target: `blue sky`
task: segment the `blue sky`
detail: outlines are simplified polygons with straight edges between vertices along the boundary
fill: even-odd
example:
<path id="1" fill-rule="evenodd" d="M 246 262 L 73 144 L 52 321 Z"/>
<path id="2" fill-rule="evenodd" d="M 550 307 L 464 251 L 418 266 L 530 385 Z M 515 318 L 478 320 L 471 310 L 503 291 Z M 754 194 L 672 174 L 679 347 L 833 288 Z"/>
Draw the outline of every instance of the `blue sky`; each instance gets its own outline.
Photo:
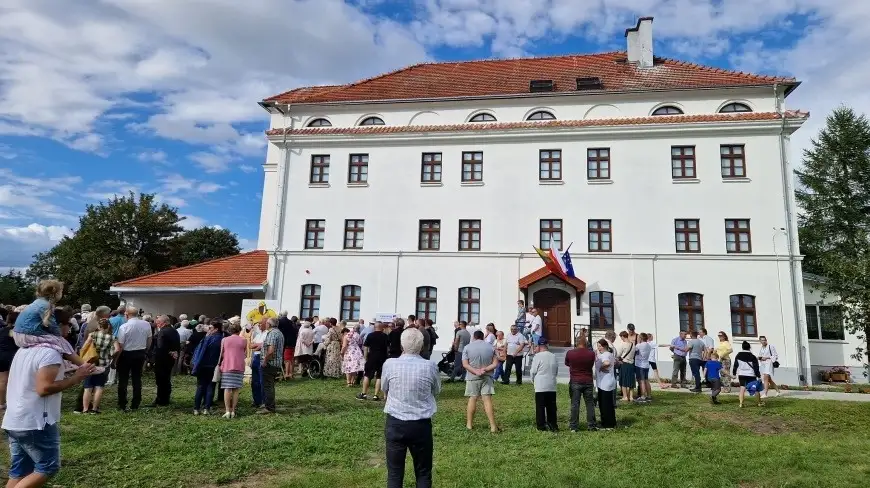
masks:
<path id="1" fill-rule="evenodd" d="M 0 10 L 0 269 L 28 266 L 32 254 L 50 247 L 75 227 L 84 206 L 130 191 L 152 192 L 187 217 L 186 226 L 221 226 L 238 234 L 245 248 L 256 247 L 267 114 L 256 105 L 260 99 L 302 85 L 350 82 L 417 62 L 595 52 L 625 49 L 623 33 L 641 15 L 654 15 L 655 54 L 738 70 L 796 76 L 805 83 L 788 100 L 789 107 L 812 111 L 811 121 L 794 137 L 792 153 L 797 157 L 834 107 L 846 103 L 865 113 L 870 106 L 864 85 L 870 77 L 870 60 L 862 54 L 870 43 L 870 2 L 811 0 L 351 0 L 77 0 L 74 8 L 60 10 L 52 0 L 4 0 Z"/>

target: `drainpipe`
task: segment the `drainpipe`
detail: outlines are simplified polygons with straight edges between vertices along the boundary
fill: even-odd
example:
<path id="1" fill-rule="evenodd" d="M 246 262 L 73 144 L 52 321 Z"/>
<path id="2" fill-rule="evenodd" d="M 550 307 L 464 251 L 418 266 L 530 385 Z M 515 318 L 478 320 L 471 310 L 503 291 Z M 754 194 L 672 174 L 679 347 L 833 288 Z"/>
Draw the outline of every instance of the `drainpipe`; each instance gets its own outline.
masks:
<path id="1" fill-rule="evenodd" d="M 286 188 L 289 178 L 289 166 L 290 152 L 287 146 L 287 131 L 289 122 L 290 106 L 288 103 L 286 110 L 281 110 L 284 120 L 284 128 L 282 141 L 283 155 L 278 165 L 278 192 L 275 215 L 275 219 L 273 225 L 273 248 L 272 256 L 275 260 L 275 264 L 271 281 L 272 285 L 269 290 L 269 294 L 273 300 L 278 300 L 278 295 L 277 284 L 280 273 L 279 269 L 278 252 L 282 247 L 282 237 L 284 225 L 284 212 L 286 196 Z"/>
<path id="2" fill-rule="evenodd" d="M 396 256 L 396 274 L 394 296 L 394 302 L 393 313 L 398 313 L 398 295 L 399 287 L 400 265 L 400 259 L 403 251 L 399 251 Z"/>
<path id="3" fill-rule="evenodd" d="M 788 244 L 789 273 L 791 282 L 793 309 L 795 320 L 795 336 L 798 340 L 798 372 L 801 385 L 808 385 L 811 381 L 807 372 L 805 329 L 802 325 L 805 321 L 804 312 L 801 297 L 802 284 L 797 269 L 798 262 L 796 258 L 799 252 L 796 234 L 795 213 L 791 180 L 792 174 L 786 153 L 785 132 L 786 120 L 783 105 L 784 101 L 780 96 L 778 90 L 778 84 L 774 84 L 774 93 L 777 113 L 781 116 L 781 125 L 779 133 L 779 145 L 781 169 L 782 186 L 787 224 L 785 228 Z"/>
<path id="4" fill-rule="evenodd" d="M 659 335 L 658 327 L 657 298 L 656 266 L 656 262 L 660 256 L 658 254 L 654 254 L 652 261 L 652 284 L 653 300 L 654 314 L 653 314 L 655 334 L 657 338 Z"/>

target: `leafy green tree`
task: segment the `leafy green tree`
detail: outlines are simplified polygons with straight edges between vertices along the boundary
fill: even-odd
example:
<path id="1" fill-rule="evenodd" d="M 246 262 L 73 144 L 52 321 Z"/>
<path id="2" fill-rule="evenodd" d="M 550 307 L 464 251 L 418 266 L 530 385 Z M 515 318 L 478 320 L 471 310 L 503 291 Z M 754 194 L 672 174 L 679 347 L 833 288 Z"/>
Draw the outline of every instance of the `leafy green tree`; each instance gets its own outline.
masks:
<path id="1" fill-rule="evenodd" d="M 24 276 L 21 272 L 15 270 L 11 270 L 0 276 L 0 303 L 10 305 L 20 305 L 30 303 L 34 297 L 34 284 Z"/>
<path id="2" fill-rule="evenodd" d="M 237 236 L 228 230 L 208 227 L 203 227 L 191 230 L 179 235 L 172 240 L 173 254 L 172 266 L 185 266 L 237 254 L 240 252 L 239 242 Z"/>
<path id="3" fill-rule="evenodd" d="M 840 107 L 827 117 L 826 126 L 811 143 L 811 147 L 805 151 L 802 170 L 796 171 L 800 185 L 795 194 L 803 211 L 799 216 L 801 250 L 806 255 L 805 268 L 825 277 L 824 289 L 826 293 L 839 297 L 838 307 L 844 318 L 846 329 L 864 341 L 853 356 L 867 365 L 870 359 L 870 121 L 849 108 Z"/>

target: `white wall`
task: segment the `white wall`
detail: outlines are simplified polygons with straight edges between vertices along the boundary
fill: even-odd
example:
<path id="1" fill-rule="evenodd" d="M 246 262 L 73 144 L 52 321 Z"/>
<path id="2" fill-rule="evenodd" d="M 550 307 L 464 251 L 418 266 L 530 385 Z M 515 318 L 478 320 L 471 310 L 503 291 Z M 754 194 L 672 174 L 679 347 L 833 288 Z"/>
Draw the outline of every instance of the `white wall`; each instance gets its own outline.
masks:
<path id="1" fill-rule="evenodd" d="M 243 299 L 263 298 L 263 293 L 242 293 L 240 294 L 174 294 L 168 295 L 146 294 L 124 294 L 120 297 L 130 305 L 142 309 L 151 315 L 168 314 L 177 316 L 183 313 L 192 316 L 192 314 L 204 314 L 210 317 L 220 316 L 225 313 L 231 316 L 241 313 Z"/>
<path id="2" fill-rule="evenodd" d="M 809 347 L 812 373 L 817 378 L 818 372 L 836 366 L 846 366 L 851 370 L 853 381 L 862 382 L 867 382 L 868 378 L 864 374 L 862 362 L 851 357 L 856 351 L 857 347 L 862 346 L 867 347 L 854 335 L 846 331 L 845 341 L 831 340 L 809 339 Z M 814 281 L 804 280 L 805 305 L 819 305 L 832 304 L 836 302 L 837 296 L 825 295 L 822 284 Z"/>

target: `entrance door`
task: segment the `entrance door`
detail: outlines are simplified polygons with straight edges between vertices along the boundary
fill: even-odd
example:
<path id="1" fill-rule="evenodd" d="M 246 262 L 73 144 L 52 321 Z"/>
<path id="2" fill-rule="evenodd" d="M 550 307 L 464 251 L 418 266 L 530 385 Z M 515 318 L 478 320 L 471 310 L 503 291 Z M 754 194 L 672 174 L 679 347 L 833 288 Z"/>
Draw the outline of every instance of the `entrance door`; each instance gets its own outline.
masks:
<path id="1" fill-rule="evenodd" d="M 548 288 L 536 292 L 533 296 L 533 304 L 543 318 L 544 328 L 544 335 L 553 346 L 567 347 L 571 346 L 571 297 L 569 293 L 558 289 Z"/>

